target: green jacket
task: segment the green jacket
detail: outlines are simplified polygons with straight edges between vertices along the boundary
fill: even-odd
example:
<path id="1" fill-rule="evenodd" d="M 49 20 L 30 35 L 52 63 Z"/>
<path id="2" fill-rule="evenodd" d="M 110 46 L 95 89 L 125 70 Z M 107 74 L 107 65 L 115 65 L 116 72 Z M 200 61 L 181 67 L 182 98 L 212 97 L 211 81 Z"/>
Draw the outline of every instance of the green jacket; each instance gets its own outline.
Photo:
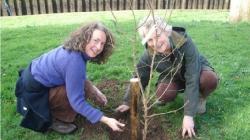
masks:
<path id="1" fill-rule="evenodd" d="M 164 82 L 169 83 L 170 81 L 175 82 L 181 81 L 185 83 L 184 98 L 184 102 L 187 103 L 184 109 L 184 115 L 194 116 L 196 112 L 197 105 L 199 100 L 199 85 L 200 75 L 201 69 L 206 69 L 204 68 L 212 69 L 212 68 L 206 59 L 201 55 L 199 53 L 195 45 L 190 37 L 186 33 L 184 28 L 178 27 L 174 27 L 171 36 L 169 37 L 172 50 L 171 54 L 167 56 L 162 54 L 156 54 L 155 56 L 153 68 L 160 74 L 158 79 L 158 83 Z M 152 58 L 153 54 L 151 53 L 149 49 L 146 49 L 141 57 L 137 66 L 137 70 L 140 77 L 140 80 L 143 88 L 145 89 L 148 84 L 149 80 L 150 72 L 150 66 L 152 62 Z M 129 93 L 129 86 L 126 93 L 124 97 L 124 104 L 128 104 L 130 96 Z"/>

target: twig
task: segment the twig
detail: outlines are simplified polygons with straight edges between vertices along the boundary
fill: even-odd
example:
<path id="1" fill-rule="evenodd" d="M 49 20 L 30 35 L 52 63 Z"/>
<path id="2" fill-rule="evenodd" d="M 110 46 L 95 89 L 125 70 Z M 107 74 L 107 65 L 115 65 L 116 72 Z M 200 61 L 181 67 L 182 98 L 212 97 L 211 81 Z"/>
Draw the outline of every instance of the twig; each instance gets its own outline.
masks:
<path id="1" fill-rule="evenodd" d="M 174 77 L 174 76 L 178 71 L 180 67 L 181 63 L 183 59 L 183 55 L 184 56 L 183 54 L 180 62 L 177 66 L 176 70 L 170 80 L 170 83 L 171 83 Z M 164 90 L 163 94 L 159 97 L 157 98 L 159 99 L 165 94 L 168 89 L 170 85 L 171 84 L 169 84 L 167 88 Z M 151 107 L 153 106 L 158 102 L 156 101 L 147 108 L 149 109 L 153 108 Z"/>
<path id="2" fill-rule="evenodd" d="M 146 117 L 148 118 L 152 118 L 157 116 L 166 114 L 175 113 L 185 107 L 189 102 L 189 100 L 187 100 L 187 102 L 181 107 L 175 110 L 170 111 L 168 112 L 155 114 L 148 116 Z"/>

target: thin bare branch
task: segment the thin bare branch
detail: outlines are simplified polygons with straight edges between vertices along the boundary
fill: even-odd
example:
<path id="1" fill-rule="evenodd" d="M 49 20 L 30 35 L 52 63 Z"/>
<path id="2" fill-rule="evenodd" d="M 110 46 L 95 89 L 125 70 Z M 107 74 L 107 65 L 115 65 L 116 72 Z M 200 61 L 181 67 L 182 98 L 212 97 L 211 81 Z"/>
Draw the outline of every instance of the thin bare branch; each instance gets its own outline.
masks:
<path id="1" fill-rule="evenodd" d="M 151 118 L 161 115 L 163 115 L 172 113 L 176 113 L 177 112 L 186 106 L 189 102 L 189 100 L 187 100 L 187 102 L 181 107 L 175 110 L 174 110 L 167 112 L 163 113 L 153 114 L 149 116 L 146 117 Z"/>
<path id="2" fill-rule="evenodd" d="M 164 76 L 163 80 L 167 78 L 170 74 L 172 74 L 175 68 L 174 66 L 177 60 L 178 59 L 175 59 L 172 65 L 172 67 L 169 67 L 169 68 L 164 70 L 164 71 L 160 73 L 160 75 L 165 72 L 168 71 L 169 71 L 166 75 Z M 155 97 L 156 94 L 151 94 L 153 95 L 149 98 L 148 103 L 151 101 L 153 97 Z M 172 83 L 172 79 L 170 79 L 170 85 Z M 173 76 L 170 78 L 174 78 L 174 76 L 175 74 L 170 76 Z M 155 93 L 159 92 L 158 91 L 158 89 L 157 89 Z M 168 90 L 168 86 L 167 89 L 165 90 Z M 170 71 L 169 70 L 170 68 L 171 70 Z M 177 68 L 176 70 L 178 70 Z"/>
<path id="3" fill-rule="evenodd" d="M 181 63 L 183 59 L 184 55 L 183 54 L 180 62 L 177 66 L 176 70 L 171 78 L 170 83 L 171 83 L 174 77 L 174 76 L 178 71 L 181 67 Z M 159 97 L 157 98 L 159 99 L 164 95 L 169 87 L 169 84 L 168 87 L 164 90 L 163 94 Z M 153 106 L 158 102 L 156 101 L 147 108 L 149 109 L 153 108 L 151 107 Z"/>

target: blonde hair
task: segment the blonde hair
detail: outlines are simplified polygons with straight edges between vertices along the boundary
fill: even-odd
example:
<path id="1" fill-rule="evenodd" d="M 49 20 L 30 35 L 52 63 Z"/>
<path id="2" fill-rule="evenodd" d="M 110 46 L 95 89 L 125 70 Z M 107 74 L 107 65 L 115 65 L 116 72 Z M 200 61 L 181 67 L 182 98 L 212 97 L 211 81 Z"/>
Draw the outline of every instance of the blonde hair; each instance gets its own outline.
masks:
<path id="1" fill-rule="evenodd" d="M 113 35 L 111 33 L 102 23 L 98 22 L 93 22 L 91 23 L 90 23 L 81 27 L 75 31 L 71 33 L 70 37 L 64 42 L 64 48 L 69 50 L 76 51 L 85 52 L 85 48 L 86 46 L 90 41 L 92 37 L 93 32 L 97 29 L 102 31 L 105 33 L 106 37 L 106 42 L 105 42 L 103 51 L 94 58 L 89 61 L 100 64 L 106 62 L 108 58 L 112 53 L 114 46 L 115 43 Z"/>
<path id="2" fill-rule="evenodd" d="M 160 30 L 169 32 L 170 34 L 172 31 L 172 26 L 167 24 L 167 23 L 164 19 L 159 16 L 148 16 L 150 17 L 145 17 L 139 21 L 138 28 L 137 27 L 138 31 L 138 32 L 141 38 L 144 38 L 145 36 L 145 31 L 148 32 L 149 32 L 149 30 L 155 26 L 160 29 Z"/>

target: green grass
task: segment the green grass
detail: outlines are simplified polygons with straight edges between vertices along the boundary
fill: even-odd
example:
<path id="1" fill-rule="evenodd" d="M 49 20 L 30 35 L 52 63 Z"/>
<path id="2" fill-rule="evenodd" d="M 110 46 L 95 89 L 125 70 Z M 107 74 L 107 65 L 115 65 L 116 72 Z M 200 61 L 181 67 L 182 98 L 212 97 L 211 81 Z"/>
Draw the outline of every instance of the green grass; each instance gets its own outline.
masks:
<path id="1" fill-rule="evenodd" d="M 115 79 L 122 82 L 127 81 L 131 78 L 131 74 L 133 70 L 132 48 L 136 46 L 136 56 L 138 58 L 143 50 L 138 40 L 135 44 L 130 41 L 134 39 L 134 24 L 131 11 L 125 12 L 115 12 L 119 29 L 122 33 L 116 32 L 113 18 L 110 12 L 92 13 L 77 13 L 46 15 L 14 17 L 1 17 L 1 110 L 1 139 L 7 140 L 18 139 L 36 139 L 40 140 L 49 139 L 59 139 L 76 140 L 80 139 L 83 130 L 79 130 L 73 135 L 60 135 L 56 133 L 50 133 L 42 134 L 30 131 L 19 126 L 21 118 L 16 112 L 15 104 L 16 102 L 14 94 L 15 82 L 17 78 L 17 70 L 27 65 L 32 59 L 62 43 L 69 33 L 82 24 L 90 19 L 103 21 L 106 25 L 112 29 L 116 38 L 117 45 L 114 53 L 106 64 L 100 66 L 93 64 L 88 64 L 88 77 L 96 83 L 98 83 L 105 79 Z M 205 55 L 213 65 L 221 79 L 219 87 L 209 98 L 207 105 L 207 114 L 200 116 L 198 115 L 195 119 L 200 139 L 209 140 L 225 139 L 226 140 L 234 140 L 238 139 L 245 140 L 249 139 L 250 135 L 250 124 L 249 120 L 250 112 L 250 66 L 249 62 L 250 46 L 250 23 L 245 23 L 231 24 L 227 21 L 228 15 L 228 11 L 202 11 L 192 10 L 190 11 L 173 11 L 170 23 L 180 26 L 184 26 L 192 37 L 201 53 Z M 164 117 L 172 124 L 165 129 L 172 139 L 178 139 L 178 132 L 182 122 L 183 112 L 180 111 L 175 114 L 169 114 Z M 157 108 L 156 111 L 163 112 L 172 110 L 182 106 L 182 94 L 181 93 L 175 101 L 167 106 Z M 146 15 L 146 11 L 136 11 L 135 15 L 137 19 Z M 157 11 L 158 14 L 165 15 L 163 11 Z M 119 98 L 124 95 L 118 94 Z"/>

